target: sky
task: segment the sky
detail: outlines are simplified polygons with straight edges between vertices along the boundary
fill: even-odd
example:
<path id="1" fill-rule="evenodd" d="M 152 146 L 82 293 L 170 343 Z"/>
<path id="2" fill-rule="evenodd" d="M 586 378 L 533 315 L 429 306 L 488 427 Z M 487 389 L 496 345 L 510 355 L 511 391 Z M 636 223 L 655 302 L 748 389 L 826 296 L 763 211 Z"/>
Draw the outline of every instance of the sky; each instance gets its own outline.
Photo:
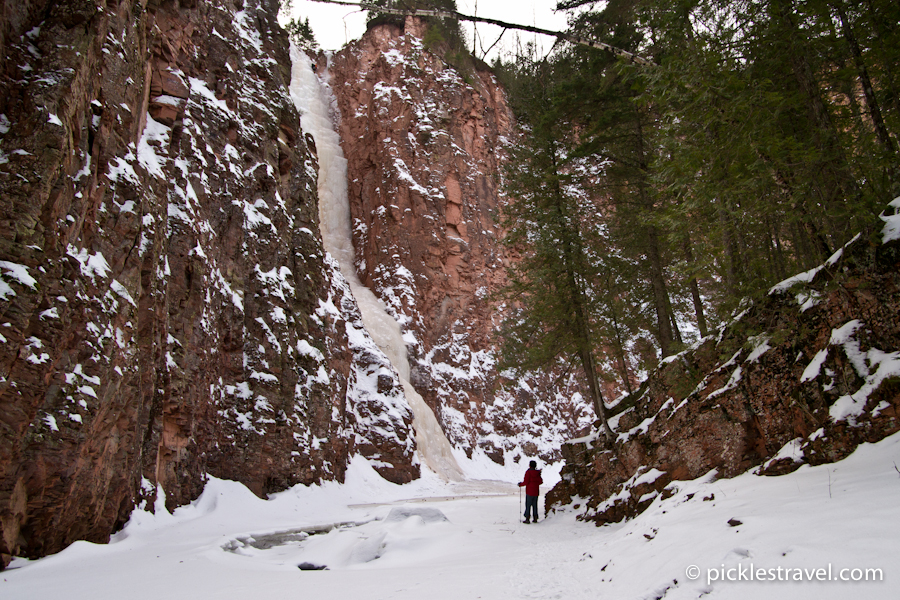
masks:
<path id="1" fill-rule="evenodd" d="M 317 42 L 324 50 L 337 50 L 348 42 L 359 38 L 365 30 L 366 11 L 355 11 L 353 7 L 332 5 L 306 0 L 294 0 L 295 13 L 303 18 L 308 17 Z M 457 0 L 458 11 L 464 14 L 497 19 L 517 24 L 532 25 L 551 30 L 562 30 L 566 28 L 566 14 L 553 12 L 558 0 Z M 477 24 L 477 32 L 481 39 L 477 55 L 482 56 L 481 48 L 489 48 L 502 32 L 501 28 L 485 24 Z M 534 40 L 544 52 L 549 51 L 554 42 L 554 38 L 518 31 L 523 43 Z M 515 32 L 507 31 L 497 46 L 487 57 L 488 62 L 499 52 L 510 51 L 514 46 Z M 473 23 L 462 23 L 470 41 L 474 36 Z"/>

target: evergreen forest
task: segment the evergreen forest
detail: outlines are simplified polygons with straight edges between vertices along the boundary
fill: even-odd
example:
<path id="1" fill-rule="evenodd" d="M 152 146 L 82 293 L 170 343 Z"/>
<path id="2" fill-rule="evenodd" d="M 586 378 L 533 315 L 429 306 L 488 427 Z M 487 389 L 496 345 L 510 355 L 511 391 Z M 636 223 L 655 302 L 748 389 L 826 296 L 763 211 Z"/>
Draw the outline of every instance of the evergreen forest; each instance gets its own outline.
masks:
<path id="1" fill-rule="evenodd" d="M 522 260 L 512 266 L 504 299 L 518 309 L 506 325 L 508 363 L 529 367 L 563 359 L 584 371 L 598 413 L 601 409 L 598 382 L 604 380 L 629 393 L 642 372 L 713 331 L 782 279 L 820 265 L 856 235 L 870 236 L 880 229 L 881 208 L 898 194 L 898 134 L 900 119 L 900 4 L 890 0 L 611 0 L 604 2 L 561 0 L 557 9 L 569 11 L 570 33 L 591 38 L 646 59 L 647 65 L 583 45 L 559 44 L 544 58 L 530 45 L 520 46 L 514 57 L 494 61 L 493 68 L 505 85 L 523 134 L 512 149 L 503 187 L 513 202 L 501 217 L 507 244 L 521 252 Z"/>

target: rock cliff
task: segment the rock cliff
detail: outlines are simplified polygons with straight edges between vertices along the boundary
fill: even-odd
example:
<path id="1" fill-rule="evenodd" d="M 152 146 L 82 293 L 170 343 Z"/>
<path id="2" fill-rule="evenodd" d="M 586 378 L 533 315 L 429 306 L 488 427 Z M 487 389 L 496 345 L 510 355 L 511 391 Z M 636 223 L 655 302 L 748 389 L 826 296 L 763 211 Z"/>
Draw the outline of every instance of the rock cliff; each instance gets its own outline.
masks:
<path id="1" fill-rule="evenodd" d="M 857 238 L 822 266 L 776 285 L 764 300 L 749 307 L 717 335 L 703 339 L 691 349 L 665 360 L 637 392 L 614 408 L 618 414 L 610 421 L 618 437 L 611 446 L 595 434 L 563 445 L 566 464 L 561 482 L 547 495 L 547 507 L 576 504 L 582 518 L 602 524 L 632 517 L 646 509 L 659 494 L 672 495 L 677 489 L 677 481 L 695 479 L 711 472 L 714 477 L 732 477 L 752 469 L 761 476 L 789 473 L 804 464 L 816 465 L 844 459 L 862 442 L 874 442 L 900 430 L 900 272 L 900 216 L 889 216 L 882 243 Z M 900 207 L 900 198 L 892 203 L 891 214 Z"/>
<path id="2" fill-rule="evenodd" d="M 103 542 L 141 502 L 152 505 L 160 488 L 170 508 L 196 498 L 208 475 L 241 481 L 259 495 L 298 483 L 342 478 L 350 455 L 378 456 L 379 471 L 399 483 L 418 476 L 409 410 L 388 360 L 363 333 L 358 311 L 342 277 L 323 253 L 317 227 L 316 158 L 300 133 L 299 117 L 288 96 L 290 69 L 286 36 L 276 22 L 276 0 L 111 0 L 98 2 L 26 0 L 0 7 L 0 491 L 0 567 L 14 554 L 34 557 L 57 551 L 75 539 Z"/>
<path id="3" fill-rule="evenodd" d="M 57 551 L 76 539 L 105 542 L 136 506 L 181 505 L 197 497 L 208 476 L 239 480 L 260 496 L 296 484 L 343 478 L 350 458 L 362 454 L 386 479 L 402 483 L 419 476 L 411 414 L 395 371 L 364 330 L 358 308 L 337 266 L 324 254 L 318 228 L 315 148 L 305 140 L 288 89 L 291 70 L 287 39 L 275 20 L 277 0 L 62 0 L 0 4 L 0 568 L 14 555 L 36 557 Z M 498 324 L 506 308 L 492 300 L 510 261 L 494 218 L 506 200 L 501 193 L 503 151 L 514 138 L 514 123 L 502 90 L 490 73 L 474 64 L 450 67 L 440 47 L 428 47 L 425 22 L 411 17 L 403 23 L 383 23 L 318 67 L 334 92 L 342 145 L 347 158 L 358 273 L 404 327 L 413 384 L 434 410 L 454 446 L 467 455 L 509 465 L 530 457 L 555 458 L 560 440 L 588 426 L 593 417 L 574 377 L 498 372 Z M 585 517 L 602 523 L 636 514 L 675 480 L 697 477 L 711 470 L 728 477 L 760 464 L 764 475 L 846 456 L 860 441 L 878 439 L 898 429 L 898 244 L 897 240 L 877 246 L 858 241 L 822 268 L 780 286 L 720 334 L 665 362 L 637 393 L 617 406 L 615 451 L 590 436 L 563 446 L 567 471 L 548 499 L 557 504 L 588 497 Z"/>
<path id="4" fill-rule="evenodd" d="M 510 387 L 498 371 L 499 324 L 505 308 L 492 300 L 492 294 L 505 284 L 505 265 L 515 258 L 506 254 L 495 218 L 505 200 L 501 193 L 503 151 L 515 136 L 514 121 L 504 92 L 492 74 L 476 64 L 449 65 L 440 44 L 426 44 L 428 23 L 416 17 L 406 17 L 405 22 L 376 24 L 359 40 L 335 55 L 327 65 L 340 116 L 340 133 L 348 170 L 354 237 L 359 278 L 375 291 L 405 329 L 412 384 L 432 407 L 452 443 L 469 455 L 482 453 L 501 464 L 524 457 L 554 458 L 559 441 L 591 423 L 591 408 L 581 399 L 577 381 L 569 380 L 558 386 L 545 373 L 519 373 Z"/>

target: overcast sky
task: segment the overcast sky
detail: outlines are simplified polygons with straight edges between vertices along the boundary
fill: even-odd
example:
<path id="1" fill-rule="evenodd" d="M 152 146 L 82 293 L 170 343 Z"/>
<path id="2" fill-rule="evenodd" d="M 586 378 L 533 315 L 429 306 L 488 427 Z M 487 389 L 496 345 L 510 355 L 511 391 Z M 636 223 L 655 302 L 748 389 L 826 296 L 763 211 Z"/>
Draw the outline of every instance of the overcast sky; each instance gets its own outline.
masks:
<path id="1" fill-rule="evenodd" d="M 328 50 L 337 50 L 349 41 L 358 39 L 365 30 L 366 11 L 356 11 L 353 7 L 323 4 L 309 0 L 294 0 L 295 12 L 303 18 L 308 17 L 316 39 L 322 48 Z M 532 25 L 551 30 L 561 30 L 566 28 L 566 13 L 553 13 L 557 0 L 457 0 L 458 10 L 464 14 L 496 19 L 518 24 Z M 502 28 L 478 23 L 477 30 L 482 42 L 477 49 L 477 56 L 482 57 L 481 48 L 489 48 L 501 33 Z M 552 37 L 542 36 L 524 32 L 518 32 L 523 42 L 536 41 L 545 51 L 549 51 L 554 41 Z M 508 51 L 514 47 L 516 32 L 507 31 L 495 50 L 488 57 L 489 61 L 502 46 Z M 463 26 L 471 49 L 473 35 L 473 24 L 464 22 Z"/>

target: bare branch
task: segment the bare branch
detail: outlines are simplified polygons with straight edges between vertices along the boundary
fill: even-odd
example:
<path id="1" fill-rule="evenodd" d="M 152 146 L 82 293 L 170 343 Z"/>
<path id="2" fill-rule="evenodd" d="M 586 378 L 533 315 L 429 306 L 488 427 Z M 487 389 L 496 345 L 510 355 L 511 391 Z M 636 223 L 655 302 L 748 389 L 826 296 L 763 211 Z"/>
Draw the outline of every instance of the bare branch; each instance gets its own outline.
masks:
<path id="1" fill-rule="evenodd" d="M 482 59 L 486 58 L 487 54 L 498 44 L 507 30 L 506 28 L 502 29 L 500 34 L 494 43 L 485 51 L 482 46 L 483 54 Z"/>
<path id="2" fill-rule="evenodd" d="M 402 16 L 425 16 L 456 19 L 457 20 L 496 25 L 505 29 L 513 29 L 546 35 L 575 44 L 587 46 L 611 52 L 641 66 L 657 66 L 651 61 L 635 54 L 599 41 L 566 32 L 554 31 L 532 26 L 515 24 L 493 19 L 462 14 L 455 11 L 432 9 L 406 8 L 395 8 L 391 6 L 381 6 L 365 2 L 352 2 L 345 0 L 310 0 L 316 2 L 357 7 L 361 9 Z"/>

